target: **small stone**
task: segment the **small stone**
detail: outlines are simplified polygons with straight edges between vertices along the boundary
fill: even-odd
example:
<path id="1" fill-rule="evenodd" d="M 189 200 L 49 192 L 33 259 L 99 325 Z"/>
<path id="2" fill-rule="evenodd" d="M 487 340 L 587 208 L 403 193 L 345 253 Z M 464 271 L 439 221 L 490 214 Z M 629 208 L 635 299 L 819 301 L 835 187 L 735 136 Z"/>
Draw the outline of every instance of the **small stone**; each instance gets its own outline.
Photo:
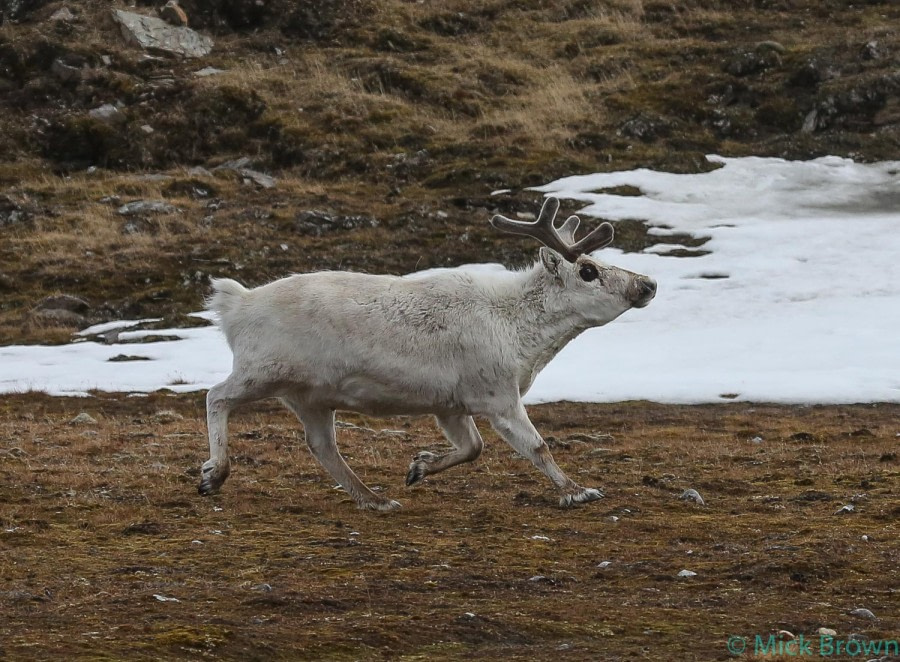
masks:
<path id="1" fill-rule="evenodd" d="M 193 75 L 199 77 L 207 77 L 223 73 L 226 71 L 221 69 L 209 66 L 211 67 L 206 67 L 195 72 Z"/>
<path id="2" fill-rule="evenodd" d="M 263 583 L 251 586 L 251 590 L 263 592 L 270 592 L 274 589 L 270 584 L 266 583 Z"/>
<path id="3" fill-rule="evenodd" d="M 806 116 L 801 127 L 801 133 L 811 133 L 815 131 L 817 124 L 816 124 L 818 113 L 817 109 L 812 109 Z"/>
<path id="4" fill-rule="evenodd" d="M 55 59 L 51 65 L 50 70 L 59 80 L 67 82 L 82 80 L 82 72 L 81 68 L 69 64 L 60 59 Z"/>
<path id="5" fill-rule="evenodd" d="M 868 609 L 862 608 L 857 608 L 850 611 L 849 614 L 860 618 L 864 618 L 872 620 L 876 620 L 876 617 L 873 612 Z"/>
<path id="6" fill-rule="evenodd" d="M 693 501 L 700 505 L 705 505 L 705 502 L 700 494 L 694 489 L 688 489 L 683 492 L 679 498 L 681 500 L 689 501 Z"/>
<path id="7" fill-rule="evenodd" d="M 817 630 L 817 634 L 824 636 L 833 637 L 837 635 L 837 631 L 833 629 L 824 627 L 821 627 Z"/>
<path id="8" fill-rule="evenodd" d="M 154 133 L 154 131 L 153 127 L 147 124 L 145 124 L 140 126 L 140 129 L 143 133 L 148 135 Z"/>
<path id="9" fill-rule="evenodd" d="M 162 19 L 171 25 L 179 27 L 184 27 L 188 25 L 188 17 L 184 11 L 175 0 L 170 0 L 159 10 L 159 14 Z"/>
<path id="10" fill-rule="evenodd" d="M 599 568 L 604 569 L 610 566 L 613 563 L 610 561 L 602 561 L 596 566 Z"/>
<path id="11" fill-rule="evenodd" d="M 88 114 L 91 118 L 111 124 L 117 124 L 122 123 L 127 119 L 123 113 L 113 104 L 104 104 L 89 111 Z"/>
<path id="12" fill-rule="evenodd" d="M 881 58 L 881 49 L 877 41 L 872 40 L 866 43 L 862 48 L 861 55 L 864 60 L 876 60 Z"/>
<path id="13" fill-rule="evenodd" d="M 116 211 L 120 215 L 127 216 L 150 213 L 157 214 L 170 214 L 179 211 L 175 206 L 163 201 L 145 200 L 136 200 L 123 205 Z"/>
<path id="14" fill-rule="evenodd" d="M 685 578 L 689 578 L 697 576 L 698 573 L 686 569 L 682 569 L 677 575 L 678 577 Z"/>
<path id="15" fill-rule="evenodd" d="M 75 20 L 76 16 L 69 8 L 64 6 L 55 12 L 50 16 L 49 20 L 55 22 L 70 22 Z"/>
<path id="16" fill-rule="evenodd" d="M 855 512 L 855 506 L 852 504 L 846 504 L 833 513 L 835 515 L 851 514 L 851 513 Z"/>
<path id="17" fill-rule="evenodd" d="M 612 523 L 614 523 L 618 522 L 620 518 L 617 516 L 612 515 L 608 517 L 607 516 L 607 520 Z"/>
<path id="18" fill-rule="evenodd" d="M 69 425 L 75 425 L 96 424 L 97 420 L 85 412 L 81 412 L 76 416 L 69 421 Z"/>
<path id="19" fill-rule="evenodd" d="M 254 184 L 264 189 L 270 189 L 275 187 L 277 181 L 272 177 L 260 172 L 248 169 L 239 169 L 237 172 L 242 176 L 244 184 Z"/>
<path id="20" fill-rule="evenodd" d="M 180 602 L 179 598 L 169 597 L 159 594 L 153 594 L 153 597 L 157 600 L 161 602 Z"/>

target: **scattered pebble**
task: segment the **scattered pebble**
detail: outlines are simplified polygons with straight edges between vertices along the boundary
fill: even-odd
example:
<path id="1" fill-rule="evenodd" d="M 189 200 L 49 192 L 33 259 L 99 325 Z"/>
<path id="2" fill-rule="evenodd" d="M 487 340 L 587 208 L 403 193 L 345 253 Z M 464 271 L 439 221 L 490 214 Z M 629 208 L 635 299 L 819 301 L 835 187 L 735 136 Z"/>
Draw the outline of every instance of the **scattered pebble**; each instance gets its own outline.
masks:
<path id="1" fill-rule="evenodd" d="M 160 594 L 153 594 L 153 597 L 157 600 L 161 602 L 180 602 L 179 598 L 164 596 Z"/>
<path id="2" fill-rule="evenodd" d="M 69 421 L 69 425 L 96 424 L 97 420 L 90 415 L 85 412 L 81 412 L 76 416 Z"/>
<path id="3" fill-rule="evenodd" d="M 682 569 L 677 575 L 678 577 L 687 578 L 693 577 L 697 575 L 698 573 L 686 569 Z"/>
<path id="4" fill-rule="evenodd" d="M 699 492 L 694 489 L 688 489 L 683 492 L 679 498 L 681 500 L 689 501 L 693 501 L 700 505 L 705 505 L 705 502 Z"/>

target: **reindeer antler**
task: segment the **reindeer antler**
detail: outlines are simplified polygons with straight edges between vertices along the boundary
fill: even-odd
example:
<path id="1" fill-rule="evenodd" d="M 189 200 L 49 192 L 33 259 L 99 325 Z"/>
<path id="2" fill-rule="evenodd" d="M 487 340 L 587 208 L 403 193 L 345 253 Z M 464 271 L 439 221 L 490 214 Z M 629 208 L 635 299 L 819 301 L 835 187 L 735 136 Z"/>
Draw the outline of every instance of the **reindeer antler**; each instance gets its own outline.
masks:
<path id="1" fill-rule="evenodd" d="M 510 233 L 533 237 L 548 247 L 558 252 L 573 263 L 579 256 L 607 246 L 613 240 L 614 232 L 612 225 L 606 221 L 576 243 L 575 234 L 579 224 L 578 216 L 570 216 L 558 230 L 553 224 L 560 205 L 559 200 L 554 197 L 548 197 L 544 204 L 536 221 L 532 222 L 516 221 L 500 215 L 495 215 L 490 222 L 496 228 Z"/>

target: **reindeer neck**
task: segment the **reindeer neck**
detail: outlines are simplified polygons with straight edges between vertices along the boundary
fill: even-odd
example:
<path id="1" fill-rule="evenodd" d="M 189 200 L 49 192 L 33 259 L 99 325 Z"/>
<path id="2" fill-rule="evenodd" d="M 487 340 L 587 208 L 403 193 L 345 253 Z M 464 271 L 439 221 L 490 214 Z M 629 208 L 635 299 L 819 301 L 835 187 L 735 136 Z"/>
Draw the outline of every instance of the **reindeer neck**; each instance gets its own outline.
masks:
<path id="1" fill-rule="evenodd" d="M 532 372 L 531 379 L 569 342 L 591 325 L 576 311 L 548 304 L 548 294 L 552 294 L 551 284 L 547 282 L 548 276 L 542 265 L 538 264 L 531 269 L 520 273 L 519 287 L 517 300 L 510 309 L 518 338 L 518 351 L 526 371 Z"/>

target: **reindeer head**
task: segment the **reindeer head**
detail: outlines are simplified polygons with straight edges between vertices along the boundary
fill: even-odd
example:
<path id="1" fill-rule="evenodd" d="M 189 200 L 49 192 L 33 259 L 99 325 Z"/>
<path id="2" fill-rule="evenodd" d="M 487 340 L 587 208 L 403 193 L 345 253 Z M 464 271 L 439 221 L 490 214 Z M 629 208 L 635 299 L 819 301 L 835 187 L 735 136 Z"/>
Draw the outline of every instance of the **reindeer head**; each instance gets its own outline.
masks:
<path id="1" fill-rule="evenodd" d="M 614 234 L 613 226 L 606 221 L 576 242 L 575 233 L 580 223 L 578 216 L 570 216 L 558 230 L 553 223 L 561 203 L 554 197 L 548 197 L 536 221 L 532 222 L 516 221 L 497 214 L 490 221 L 495 228 L 508 232 L 533 237 L 545 245 L 540 251 L 541 262 L 551 281 L 559 289 L 555 296 L 561 304 L 579 311 L 591 322 L 600 324 L 610 321 L 628 309 L 645 307 L 655 296 L 657 285 L 653 279 L 612 266 L 591 258 L 589 253 L 604 247 L 612 242 Z"/>

